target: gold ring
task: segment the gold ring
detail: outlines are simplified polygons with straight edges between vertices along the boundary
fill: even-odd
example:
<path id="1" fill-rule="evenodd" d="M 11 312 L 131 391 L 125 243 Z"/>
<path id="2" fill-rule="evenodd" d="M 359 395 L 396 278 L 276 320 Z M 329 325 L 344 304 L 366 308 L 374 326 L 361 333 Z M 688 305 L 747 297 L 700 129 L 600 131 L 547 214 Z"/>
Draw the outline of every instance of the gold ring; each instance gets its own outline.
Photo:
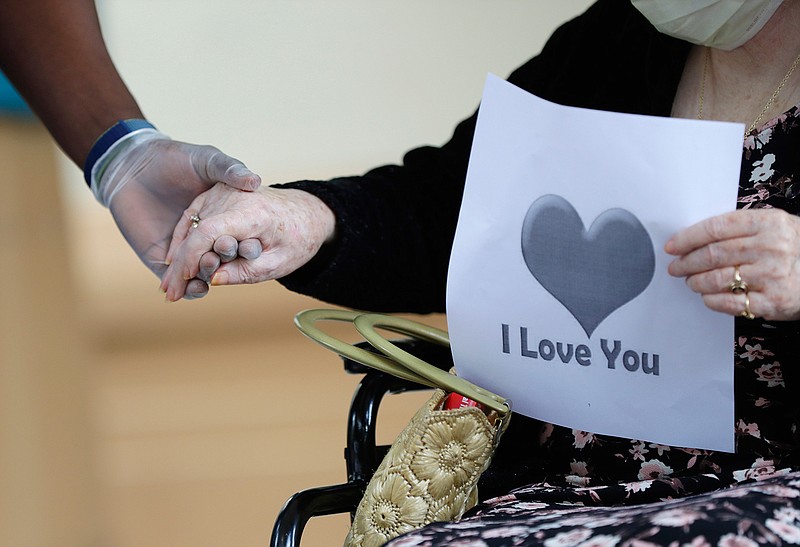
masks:
<path id="1" fill-rule="evenodd" d="M 749 296 L 746 292 L 745 295 L 744 310 L 738 315 L 751 320 L 755 318 L 754 314 L 751 312 L 750 307 Z"/>
<path id="2" fill-rule="evenodd" d="M 191 228 L 197 228 L 201 219 L 198 214 L 193 214 L 190 218 L 191 223 Z"/>
<path id="3" fill-rule="evenodd" d="M 734 294 L 747 293 L 748 291 L 748 285 L 742 278 L 740 274 L 739 268 L 740 267 L 736 266 L 734 272 L 734 277 L 732 282 L 728 286 L 729 290 Z"/>

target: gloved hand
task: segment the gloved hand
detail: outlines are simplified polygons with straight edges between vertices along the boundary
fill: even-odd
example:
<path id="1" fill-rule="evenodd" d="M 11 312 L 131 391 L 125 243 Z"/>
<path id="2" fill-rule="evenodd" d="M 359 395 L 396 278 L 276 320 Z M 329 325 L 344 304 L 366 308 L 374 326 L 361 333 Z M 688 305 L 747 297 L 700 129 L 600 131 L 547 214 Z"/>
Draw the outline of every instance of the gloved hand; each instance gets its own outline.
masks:
<path id="1" fill-rule="evenodd" d="M 145 265 L 161 278 L 167 269 L 166 258 L 170 239 L 183 212 L 196 197 L 219 182 L 241 190 L 253 191 L 261 185 L 260 177 L 249 170 L 239 161 L 210 146 L 195 145 L 174 141 L 155 130 L 148 129 L 131 136 L 111 150 L 112 154 L 100 164 L 92 175 L 92 188 L 98 200 L 109 209 L 122 234 Z M 208 283 L 199 279 L 193 279 L 184 286 L 185 298 L 200 298 L 208 292 Z M 228 245 L 226 252 L 236 254 L 236 249 Z"/>
<path id="2" fill-rule="evenodd" d="M 211 285 L 254 283 L 282 277 L 296 270 L 314 257 L 323 244 L 333 239 L 335 230 L 335 215 L 317 196 L 300 190 L 264 187 L 250 193 L 242 192 L 220 183 L 212 189 L 198 197 L 189 207 L 176 227 L 168 256 L 170 265 L 162 280 L 162 288 L 166 293 L 167 300 L 179 300 L 184 294 L 187 280 L 214 270 L 217 266 L 208 255 L 213 250 L 225 254 L 225 248 L 238 240 L 240 257 L 219 266 L 211 279 Z M 247 248 L 252 246 L 251 259 L 242 258 Z M 202 219 L 196 223 L 190 221 L 194 214 Z"/>

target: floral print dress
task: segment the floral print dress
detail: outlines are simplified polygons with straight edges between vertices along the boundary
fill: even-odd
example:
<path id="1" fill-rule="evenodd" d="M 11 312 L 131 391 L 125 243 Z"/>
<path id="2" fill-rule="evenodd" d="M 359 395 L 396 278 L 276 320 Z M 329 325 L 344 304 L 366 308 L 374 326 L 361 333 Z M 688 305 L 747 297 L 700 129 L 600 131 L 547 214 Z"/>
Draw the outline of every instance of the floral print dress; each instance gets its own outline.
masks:
<path id="1" fill-rule="evenodd" d="M 800 403 L 798 395 L 800 340 L 800 323 L 736 319 L 734 378 L 735 384 L 736 450 L 733 454 L 660 445 L 643 441 L 596 435 L 515 416 L 480 486 L 484 501 L 457 523 L 436 523 L 387 543 L 393 547 L 434 546 L 614 546 L 685 545 L 698 547 L 800 544 L 800 465 L 798 461 Z M 800 107 L 795 107 L 745 137 L 737 208 L 779 208 L 800 216 Z"/>

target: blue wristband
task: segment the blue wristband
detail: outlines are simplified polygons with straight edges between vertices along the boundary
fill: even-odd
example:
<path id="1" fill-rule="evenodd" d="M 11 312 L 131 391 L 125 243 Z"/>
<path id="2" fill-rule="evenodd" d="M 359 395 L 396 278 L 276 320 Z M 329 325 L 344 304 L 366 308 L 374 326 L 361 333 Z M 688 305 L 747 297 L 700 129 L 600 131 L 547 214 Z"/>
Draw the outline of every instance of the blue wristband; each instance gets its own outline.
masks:
<path id="1" fill-rule="evenodd" d="M 84 167 L 84 177 L 87 183 L 91 186 L 91 174 L 95 164 L 106 151 L 116 142 L 124 136 L 135 131 L 143 129 L 156 129 L 153 125 L 147 121 L 142 119 L 130 119 L 126 120 L 120 120 L 103 133 L 94 143 L 87 156 Z"/>

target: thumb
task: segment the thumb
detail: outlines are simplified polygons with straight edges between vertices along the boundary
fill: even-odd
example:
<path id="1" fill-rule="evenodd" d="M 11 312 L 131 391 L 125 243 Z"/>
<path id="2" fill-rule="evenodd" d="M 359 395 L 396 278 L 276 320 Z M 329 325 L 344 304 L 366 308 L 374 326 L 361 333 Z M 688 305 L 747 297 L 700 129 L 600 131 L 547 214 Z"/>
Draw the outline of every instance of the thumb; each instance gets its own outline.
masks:
<path id="1" fill-rule="evenodd" d="M 239 160 L 225 154 L 213 146 L 198 147 L 198 153 L 192 155 L 195 170 L 211 184 L 222 182 L 234 188 L 245 191 L 255 191 L 261 184 L 260 176 L 252 172 Z"/>
<path id="2" fill-rule="evenodd" d="M 245 191 L 253 191 L 259 188 L 261 184 L 261 180 L 260 176 L 254 173 L 241 163 L 237 163 L 227 168 L 220 180 L 229 186 Z"/>

